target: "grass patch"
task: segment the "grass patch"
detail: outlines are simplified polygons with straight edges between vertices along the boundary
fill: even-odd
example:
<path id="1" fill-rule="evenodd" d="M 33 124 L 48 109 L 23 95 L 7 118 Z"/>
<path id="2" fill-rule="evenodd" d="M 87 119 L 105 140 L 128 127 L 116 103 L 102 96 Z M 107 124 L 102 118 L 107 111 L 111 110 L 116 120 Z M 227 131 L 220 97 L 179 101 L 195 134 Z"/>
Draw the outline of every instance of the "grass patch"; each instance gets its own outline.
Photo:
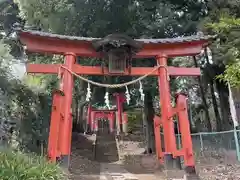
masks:
<path id="1" fill-rule="evenodd" d="M 21 152 L 16 152 L 9 150 L 2 150 L 4 151 L 0 151 L 0 180 L 66 180 L 66 179 L 63 172 L 58 165 L 49 162 L 43 157 L 41 157 L 33 155 L 25 154 Z"/>

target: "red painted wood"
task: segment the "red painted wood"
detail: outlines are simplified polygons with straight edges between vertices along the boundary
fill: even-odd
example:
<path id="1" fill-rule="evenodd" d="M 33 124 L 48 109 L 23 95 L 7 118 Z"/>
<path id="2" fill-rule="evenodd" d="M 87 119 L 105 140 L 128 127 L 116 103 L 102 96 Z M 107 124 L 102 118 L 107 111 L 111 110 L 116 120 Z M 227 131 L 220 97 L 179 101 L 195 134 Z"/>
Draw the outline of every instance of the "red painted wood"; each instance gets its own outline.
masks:
<path id="1" fill-rule="evenodd" d="M 26 33 L 21 33 L 20 38 L 21 42 L 26 45 L 29 52 L 47 53 L 52 54 L 64 54 L 67 52 L 74 52 L 77 56 L 88 57 L 101 57 L 101 54 L 95 52 L 91 44 L 91 42 L 87 41 L 77 41 L 60 39 L 54 38 L 44 37 L 33 35 Z M 208 44 L 208 40 L 200 40 L 198 41 L 167 44 L 153 43 L 146 43 L 143 48 L 140 52 L 136 54 L 135 58 L 141 58 L 154 57 L 161 53 L 167 55 L 168 57 L 185 56 L 191 56 L 199 54 L 202 48 Z"/>
<path id="2" fill-rule="evenodd" d="M 111 112 L 110 114 L 109 125 L 109 129 L 112 134 L 114 131 L 114 125 L 115 113 Z"/>
<path id="3" fill-rule="evenodd" d="M 167 78 L 167 73 L 165 69 L 164 68 L 160 68 L 159 71 L 159 76 L 158 80 L 159 86 L 158 85 L 159 90 L 161 107 L 161 117 L 163 129 L 164 136 L 165 152 L 171 154 L 176 151 L 176 141 L 174 129 L 174 124 L 172 118 L 170 119 L 168 119 L 170 113 L 172 108 L 171 104 L 171 100 L 170 87 L 169 82 Z M 161 65 L 166 66 L 167 64 L 167 58 L 163 56 L 161 56 L 157 58 L 158 64 Z"/>
<path id="4" fill-rule="evenodd" d="M 95 129 L 95 117 L 96 119 L 95 114 L 96 114 L 93 110 L 91 113 L 91 124 L 90 125 L 92 133 Z"/>
<path id="5" fill-rule="evenodd" d="M 60 116 L 59 103 L 60 97 L 61 95 L 57 92 L 53 94 L 52 109 L 51 115 L 50 128 L 48 143 L 48 156 L 51 162 L 56 162 L 57 154 L 57 146 L 59 139 L 59 132 Z"/>
<path id="6" fill-rule="evenodd" d="M 123 111 L 123 103 L 125 102 L 125 98 L 122 94 L 116 93 L 114 95 L 116 98 L 117 109 L 109 110 L 103 110 L 93 109 L 90 104 L 88 107 L 88 114 L 91 114 L 90 119 L 88 119 L 88 120 L 91 125 L 91 131 L 96 130 L 95 128 L 97 120 L 98 119 L 103 118 L 107 118 L 109 121 L 110 127 L 110 132 L 114 131 L 113 130 L 114 121 L 115 117 L 115 113 L 117 112 L 117 115 L 119 119 L 119 124 L 122 124 L 122 114 L 124 114 Z M 127 118 L 127 114 L 125 114 L 125 118 Z"/>
<path id="7" fill-rule="evenodd" d="M 187 167 L 194 167 L 195 165 L 194 157 L 193 152 L 192 138 L 191 137 L 190 126 L 188 117 L 187 106 L 187 100 L 185 95 L 179 94 L 177 98 L 177 109 L 179 109 L 178 116 L 181 135 L 182 145 L 182 150 L 184 157 L 184 165 Z"/>
<path id="8" fill-rule="evenodd" d="M 161 121 L 159 116 L 155 116 L 154 119 L 154 129 L 155 139 L 156 153 L 157 157 L 161 164 L 162 162 L 163 164 L 163 155 L 161 143 L 160 127 L 160 125 Z"/>
<path id="9" fill-rule="evenodd" d="M 176 142 L 173 123 L 171 118 L 169 118 L 172 114 L 169 83 L 167 80 L 167 75 L 176 76 L 200 76 L 200 68 L 167 67 L 167 72 L 165 68 L 160 68 L 149 76 L 159 76 L 159 88 L 161 100 L 161 113 L 162 115 L 161 120 L 155 120 L 155 125 L 161 124 L 164 129 L 164 139 L 166 152 L 162 153 L 159 135 L 155 136 L 156 146 L 159 159 L 162 157 L 164 153 L 169 153 L 175 156 L 179 156 L 184 154 L 185 165 L 190 166 L 194 165 L 191 136 L 190 135 L 189 123 L 187 121 L 187 111 L 179 111 L 178 116 L 179 114 L 180 129 L 182 134 L 183 148 L 180 152 L 176 148 Z M 96 53 L 89 41 L 77 41 L 60 39 L 52 37 L 43 37 L 26 33 L 20 33 L 20 39 L 22 43 L 26 45 L 29 52 L 56 54 L 66 55 L 65 66 L 69 69 L 78 74 L 85 75 L 113 75 L 108 73 L 106 68 L 102 74 L 102 68 L 98 67 L 75 65 L 74 64 L 76 56 L 87 57 L 95 57 L 99 58 L 103 57 L 100 53 Z M 140 58 L 157 57 L 157 61 L 161 65 L 167 66 L 167 57 L 185 56 L 191 56 L 199 54 L 203 47 L 208 46 L 208 40 L 198 40 L 200 41 L 163 44 L 159 43 L 146 43 L 141 51 L 134 56 L 136 58 Z M 63 70 L 63 77 L 62 81 L 63 85 L 63 89 L 65 96 L 63 100 L 61 100 L 61 108 L 60 110 L 63 116 L 60 122 L 61 140 L 61 148 L 60 150 L 62 155 L 70 155 L 72 121 L 71 110 L 72 97 L 73 77 L 67 70 Z M 30 73 L 57 74 L 61 65 L 27 64 L 27 72 Z M 132 67 L 131 74 L 113 74 L 119 76 L 141 76 L 149 73 L 154 68 L 148 67 Z M 91 130 L 97 130 L 97 124 L 94 118 L 105 116 L 102 112 L 93 111 L 89 109 L 91 116 Z M 120 123 L 122 123 L 122 101 L 119 100 L 119 96 L 117 96 L 118 114 Z M 184 97 L 180 96 L 179 95 L 178 104 L 184 104 Z M 155 129 L 155 133 L 158 134 L 160 126 L 156 126 Z M 166 57 L 158 57 L 159 54 L 164 54 Z M 113 112 L 109 111 L 107 113 L 107 117 L 112 118 L 108 116 Z M 51 130 L 50 134 L 56 130 Z M 55 120 L 56 115 L 53 114 Z M 72 54 L 65 54 L 69 52 Z"/>
<path id="10" fill-rule="evenodd" d="M 122 123 L 122 119 L 123 105 L 122 98 L 120 94 L 116 93 L 113 95 L 115 95 L 117 103 L 117 111 L 118 121 L 118 125 L 121 127 Z M 120 129 L 121 132 L 121 128 Z"/>
<path id="11" fill-rule="evenodd" d="M 70 155 L 71 145 L 72 125 L 72 114 L 71 110 L 72 102 L 73 82 L 73 75 L 66 70 L 64 70 L 63 75 L 63 90 L 65 97 L 64 95 L 63 107 L 63 112 L 64 118 L 63 123 L 62 136 L 61 140 L 62 142 L 62 146 L 61 151 L 62 149 L 62 155 Z M 72 69 L 72 67 L 75 62 L 75 58 L 76 58 L 74 54 L 66 54 L 65 59 L 65 64 L 68 69 Z"/>
<path id="12" fill-rule="evenodd" d="M 123 116 L 122 121 L 123 119 L 122 123 L 124 124 L 127 124 L 128 122 L 128 116 L 127 112 L 123 112 Z"/>
<path id="13" fill-rule="evenodd" d="M 57 74 L 59 70 L 60 65 L 56 64 L 26 64 L 26 69 L 28 73 L 34 73 L 53 74 Z M 168 66 L 170 67 L 167 67 L 169 75 L 174 76 L 200 76 L 201 72 L 200 73 L 200 68 L 194 68 L 178 67 L 174 67 Z M 75 64 L 74 66 L 73 64 L 73 71 L 78 74 L 85 75 L 112 75 L 107 73 L 106 68 L 104 74 L 102 72 L 102 68 L 100 67 L 87 66 L 83 66 Z M 154 68 L 150 67 L 132 67 L 131 69 L 131 73 L 129 74 L 128 72 L 123 74 L 119 74 L 118 76 L 127 76 L 125 75 L 134 76 L 141 76 L 146 74 L 152 70 Z M 159 71 L 155 71 L 155 72 L 149 75 L 150 76 L 157 76 Z"/>

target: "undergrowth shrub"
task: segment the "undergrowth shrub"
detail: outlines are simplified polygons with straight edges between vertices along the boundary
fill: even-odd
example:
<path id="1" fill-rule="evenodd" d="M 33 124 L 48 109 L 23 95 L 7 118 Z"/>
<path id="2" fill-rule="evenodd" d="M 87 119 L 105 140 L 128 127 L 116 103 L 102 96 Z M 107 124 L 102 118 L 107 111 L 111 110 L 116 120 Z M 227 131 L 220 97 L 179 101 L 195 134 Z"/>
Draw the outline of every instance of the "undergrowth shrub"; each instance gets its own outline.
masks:
<path id="1" fill-rule="evenodd" d="M 28 155 L 20 152 L 16 152 L 8 150 L 2 150 L 4 151 L 0 151 L 0 180 L 66 180 L 66 179 L 62 170 L 55 164 L 48 162 L 45 158 L 33 155 Z"/>
<path id="2" fill-rule="evenodd" d="M 141 120 L 142 122 L 142 116 L 141 112 L 136 111 L 134 112 L 128 112 L 128 131 L 131 132 L 135 130 L 138 126 L 138 125 L 142 123 Z"/>

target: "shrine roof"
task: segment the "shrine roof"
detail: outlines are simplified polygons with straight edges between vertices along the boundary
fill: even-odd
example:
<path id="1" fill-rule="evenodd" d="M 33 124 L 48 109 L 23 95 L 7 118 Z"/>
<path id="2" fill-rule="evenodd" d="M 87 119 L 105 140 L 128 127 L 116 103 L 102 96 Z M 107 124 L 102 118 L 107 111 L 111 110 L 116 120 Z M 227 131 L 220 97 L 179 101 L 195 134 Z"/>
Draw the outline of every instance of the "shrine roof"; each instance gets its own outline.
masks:
<path id="1" fill-rule="evenodd" d="M 141 42 L 145 44 L 169 44 L 184 43 L 200 41 L 208 41 L 212 40 L 217 36 L 205 35 L 201 34 L 199 35 L 185 36 L 173 38 L 152 39 L 134 39 L 137 41 Z M 39 31 L 33 30 L 20 30 L 18 31 L 21 35 L 21 33 L 28 35 L 36 36 L 41 37 L 49 38 L 54 39 L 65 40 L 76 41 L 89 42 L 100 39 L 102 38 L 83 37 L 75 36 L 63 35 L 46 32 Z"/>

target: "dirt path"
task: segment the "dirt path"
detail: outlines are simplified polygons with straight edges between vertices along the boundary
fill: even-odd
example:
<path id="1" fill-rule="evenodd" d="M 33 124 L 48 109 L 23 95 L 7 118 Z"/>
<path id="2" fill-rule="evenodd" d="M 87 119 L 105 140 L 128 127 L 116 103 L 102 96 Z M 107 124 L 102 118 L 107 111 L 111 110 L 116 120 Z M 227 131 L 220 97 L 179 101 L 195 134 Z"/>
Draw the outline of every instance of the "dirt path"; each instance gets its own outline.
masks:
<path id="1" fill-rule="evenodd" d="M 92 148 L 92 142 L 90 141 L 91 137 L 82 135 L 83 134 L 74 135 L 73 142 L 71 167 L 70 170 L 71 176 L 71 180 L 163 180 L 165 175 L 162 169 L 156 159 L 154 155 L 143 155 L 144 150 L 141 146 L 141 141 L 135 142 L 124 140 L 126 141 L 119 141 L 115 139 L 115 136 L 104 133 L 99 133 L 97 140 L 97 148 L 96 159 L 94 159 Z"/>
<path id="2" fill-rule="evenodd" d="M 116 141 L 115 137 L 107 133 L 100 133 L 98 136 L 96 160 L 93 157 L 91 137 L 78 134 L 73 135 L 72 152 L 72 158 L 70 171 L 71 173 L 71 180 L 161 180 L 166 179 L 166 172 L 159 164 L 154 155 L 146 155 L 142 153 L 144 152 L 143 139 L 144 139 L 140 133 L 134 135 L 130 135 L 124 138 L 124 140 Z M 231 153 L 227 152 L 228 156 L 226 156 L 226 152 L 221 153 L 213 151 L 205 151 L 204 155 L 196 155 L 197 161 L 196 159 L 197 170 L 202 180 L 240 180 L 240 163 L 236 162 L 235 157 L 235 152 Z M 177 175 L 173 179 L 181 179 L 183 176 L 182 171 L 178 172 L 174 171 L 169 173 Z"/>
<path id="3" fill-rule="evenodd" d="M 162 180 L 155 176 L 155 174 L 150 171 L 146 172 L 141 165 L 133 163 L 134 164 L 125 163 L 128 161 L 119 160 L 119 156 L 123 154 L 120 148 L 117 148 L 120 146 L 118 142 L 113 135 L 110 135 L 106 133 L 99 133 L 97 140 L 97 148 L 96 159 L 94 159 L 92 148 L 92 142 L 88 139 L 92 139 L 90 137 L 79 134 L 75 134 L 73 140 L 71 167 L 70 170 L 71 176 L 71 180 L 146 180 L 146 178 L 150 180 Z M 152 158 L 148 163 L 152 164 Z M 150 169 L 153 167 L 147 167 L 146 165 L 146 169 Z"/>
<path id="4" fill-rule="evenodd" d="M 115 137 L 109 134 L 99 132 L 97 140 L 97 148 L 96 159 L 94 159 L 92 148 L 92 143 L 87 136 L 81 135 L 83 134 L 74 135 L 73 141 L 71 165 L 70 171 L 72 180 L 100 180 L 98 179 L 105 180 L 124 180 L 128 179 L 137 180 L 139 179 L 135 177 L 130 173 L 128 172 L 120 165 L 119 160 L 118 149 L 116 143 Z"/>
<path id="5" fill-rule="evenodd" d="M 92 147 L 92 143 L 86 136 L 79 134 L 74 134 L 73 136 L 72 147 L 71 164 L 70 166 L 71 180 L 97 180 L 99 179 L 100 169 L 100 163 L 96 161 L 95 162 L 93 158 Z"/>

